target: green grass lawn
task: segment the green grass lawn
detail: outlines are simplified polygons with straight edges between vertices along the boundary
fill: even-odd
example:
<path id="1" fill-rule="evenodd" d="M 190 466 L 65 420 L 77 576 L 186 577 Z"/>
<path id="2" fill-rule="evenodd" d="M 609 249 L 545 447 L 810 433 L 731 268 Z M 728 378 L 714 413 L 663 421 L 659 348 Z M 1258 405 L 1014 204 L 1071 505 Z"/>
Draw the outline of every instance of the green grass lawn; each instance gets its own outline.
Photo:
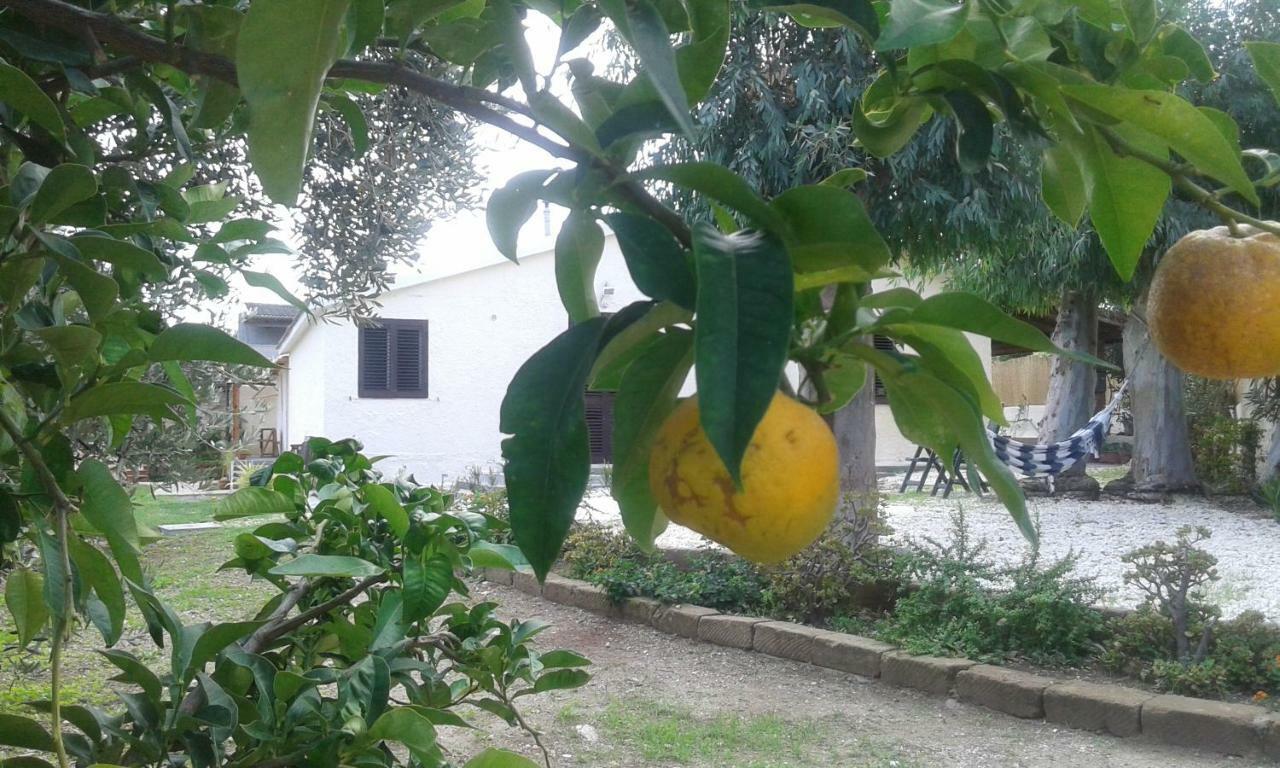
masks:
<path id="1" fill-rule="evenodd" d="M 133 496 L 135 507 L 135 518 L 139 524 L 154 528 L 159 525 L 169 524 L 207 522 L 212 520 L 214 500 L 185 500 L 162 496 L 155 496 L 147 489 L 138 489 Z"/>

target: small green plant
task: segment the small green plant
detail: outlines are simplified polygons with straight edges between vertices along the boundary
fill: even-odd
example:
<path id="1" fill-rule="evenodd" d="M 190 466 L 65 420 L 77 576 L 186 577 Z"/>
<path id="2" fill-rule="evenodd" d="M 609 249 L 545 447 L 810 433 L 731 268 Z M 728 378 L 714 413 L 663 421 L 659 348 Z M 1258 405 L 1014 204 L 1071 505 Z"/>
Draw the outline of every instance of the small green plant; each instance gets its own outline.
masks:
<path id="1" fill-rule="evenodd" d="M 1280 474 L 1277 474 L 1264 483 L 1258 486 L 1252 493 L 1254 500 L 1269 510 L 1276 521 L 1280 523 Z"/>
<path id="2" fill-rule="evenodd" d="M 1236 392 L 1224 382 L 1188 377 L 1186 389 L 1188 424 L 1190 429 L 1191 447 L 1197 476 L 1210 492 L 1225 494 L 1241 494 L 1249 492 L 1256 481 L 1256 462 L 1261 439 L 1261 430 L 1256 420 L 1235 418 Z"/>
<path id="3" fill-rule="evenodd" d="M 1142 591 L 1152 607 L 1171 622 L 1173 633 L 1173 658 L 1185 664 L 1195 664 L 1205 659 L 1215 625 L 1220 615 L 1219 609 L 1203 600 L 1200 588 L 1217 580 L 1216 558 L 1198 545 L 1210 538 L 1211 533 L 1208 528 L 1187 526 L 1179 529 L 1172 544 L 1161 541 L 1133 550 L 1120 559 L 1132 567 L 1124 576 L 1125 581 Z"/>
<path id="4" fill-rule="evenodd" d="M 915 546 L 900 562 L 904 587 L 893 612 L 879 626 L 879 635 L 915 653 L 957 655 L 986 660 L 1022 657 L 1042 664 L 1075 664 L 1089 657 L 1101 636 L 1105 621 L 1093 606 L 1105 593 L 1090 579 L 1072 575 L 1077 560 L 1070 555 L 1044 566 L 1035 548 L 1016 566 L 1000 567 L 987 558 L 985 542 L 973 542 L 961 508 L 953 517 L 953 533 L 949 544 L 928 540 L 925 546 Z"/>

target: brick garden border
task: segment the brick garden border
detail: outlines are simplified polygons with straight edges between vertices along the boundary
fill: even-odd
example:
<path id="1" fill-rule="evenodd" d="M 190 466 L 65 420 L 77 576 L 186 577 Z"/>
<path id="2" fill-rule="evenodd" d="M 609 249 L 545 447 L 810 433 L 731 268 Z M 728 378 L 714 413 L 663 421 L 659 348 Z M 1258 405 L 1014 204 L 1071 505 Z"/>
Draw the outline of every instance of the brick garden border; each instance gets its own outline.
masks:
<path id="1" fill-rule="evenodd" d="M 708 608 L 690 605 L 665 605 L 648 598 L 632 598 L 613 605 L 600 587 L 554 574 L 540 585 L 531 573 L 484 569 L 483 578 L 558 603 L 649 626 L 670 635 L 807 663 L 937 695 L 955 695 L 958 699 L 1018 718 L 1039 719 L 1065 727 L 1125 737 L 1144 736 L 1155 741 L 1232 755 L 1280 759 L 1280 713 L 1268 713 L 1254 706 L 1148 692 L 1118 685 L 1063 680 L 962 659 L 910 655 L 882 641 L 792 623 L 723 613 Z"/>

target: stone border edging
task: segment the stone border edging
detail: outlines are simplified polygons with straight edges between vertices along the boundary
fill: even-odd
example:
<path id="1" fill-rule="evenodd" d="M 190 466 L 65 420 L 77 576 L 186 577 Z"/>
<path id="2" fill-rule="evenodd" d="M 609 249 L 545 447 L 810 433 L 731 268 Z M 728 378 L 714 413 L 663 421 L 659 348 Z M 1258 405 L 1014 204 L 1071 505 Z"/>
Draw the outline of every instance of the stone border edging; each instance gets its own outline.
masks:
<path id="1" fill-rule="evenodd" d="M 1065 727 L 1125 737 L 1143 735 L 1159 742 L 1233 755 L 1260 756 L 1280 761 L 1280 713 L 1266 712 L 1251 705 L 1153 693 L 1117 685 L 1058 679 L 962 659 L 912 655 L 877 640 L 782 621 L 728 614 L 694 605 L 664 605 L 650 598 L 629 598 L 619 605 L 610 603 L 603 588 L 552 573 L 541 585 L 531 573 L 484 569 L 483 578 L 557 603 L 653 627 L 665 633 L 709 643 L 807 663 L 937 695 L 955 695 L 958 699 L 1019 718 L 1040 719 Z"/>

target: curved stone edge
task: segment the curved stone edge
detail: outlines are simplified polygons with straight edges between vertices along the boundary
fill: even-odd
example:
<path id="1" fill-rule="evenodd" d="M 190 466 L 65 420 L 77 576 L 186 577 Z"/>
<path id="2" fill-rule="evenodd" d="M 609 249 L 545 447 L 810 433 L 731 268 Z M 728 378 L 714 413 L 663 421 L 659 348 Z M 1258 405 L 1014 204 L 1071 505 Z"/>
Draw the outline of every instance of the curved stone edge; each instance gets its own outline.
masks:
<path id="1" fill-rule="evenodd" d="M 1266 712 L 1255 706 L 1149 692 L 1118 685 L 1059 679 L 963 659 L 912 655 L 881 641 L 788 622 L 728 614 L 695 605 L 665 605 L 648 598 L 630 598 L 616 605 L 600 587 L 552 573 L 542 585 L 531 573 L 484 569 L 482 578 L 550 601 L 641 624 L 680 637 L 814 665 L 936 695 L 946 695 L 1015 717 L 1042 720 L 1069 728 L 1126 737 L 1142 736 L 1157 742 L 1232 755 L 1267 758 L 1280 762 L 1280 713 Z"/>

